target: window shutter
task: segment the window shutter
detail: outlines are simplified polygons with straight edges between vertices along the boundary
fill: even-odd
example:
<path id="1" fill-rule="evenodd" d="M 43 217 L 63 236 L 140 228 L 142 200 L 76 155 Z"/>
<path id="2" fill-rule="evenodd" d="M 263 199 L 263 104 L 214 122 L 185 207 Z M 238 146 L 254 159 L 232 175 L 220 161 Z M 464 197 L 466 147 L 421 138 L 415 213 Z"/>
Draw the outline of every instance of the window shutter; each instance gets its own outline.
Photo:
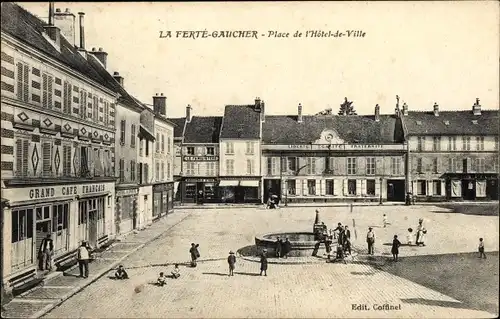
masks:
<path id="1" fill-rule="evenodd" d="M 328 169 L 332 172 L 336 172 L 335 165 L 334 157 L 329 157 L 328 159 L 327 157 L 328 163 Z"/>
<path id="2" fill-rule="evenodd" d="M 316 195 L 326 196 L 325 184 L 325 180 L 319 179 L 317 179 L 316 182 Z"/>
<path id="3" fill-rule="evenodd" d="M 47 74 L 42 74 L 42 106 L 44 107 L 48 107 L 48 96 L 47 92 L 48 88 Z"/>
<path id="4" fill-rule="evenodd" d="M 73 90 L 72 89 L 72 85 L 68 83 L 67 92 L 66 99 L 67 97 L 68 114 L 72 114 L 72 94 Z"/>
<path id="5" fill-rule="evenodd" d="M 356 160 L 356 171 L 357 175 L 361 175 L 362 176 L 366 174 L 366 164 L 367 162 L 365 157 L 357 157 Z"/>
<path id="6" fill-rule="evenodd" d="M 16 140 L 16 174 L 20 176 L 25 175 L 24 169 L 23 166 L 23 159 L 24 161 L 23 154 L 23 139 L 20 139 L 20 138 Z"/>
<path id="7" fill-rule="evenodd" d="M 42 169 L 44 173 L 50 173 L 52 170 L 52 151 L 51 146 L 52 146 L 50 142 L 42 142 L 42 159 L 43 165 Z"/>
<path id="8" fill-rule="evenodd" d="M 53 80 L 54 80 L 52 76 L 48 76 L 47 92 L 48 100 L 48 108 L 51 109 L 53 105 Z"/>
<path id="9" fill-rule="evenodd" d="M 357 179 L 356 182 L 356 195 L 361 195 L 361 191 L 362 187 L 361 184 L 361 180 Z"/>
<path id="10" fill-rule="evenodd" d="M 333 192 L 334 192 L 333 194 L 337 196 L 341 194 L 341 189 L 342 183 L 341 185 L 340 180 L 333 180 Z"/>
<path id="11" fill-rule="evenodd" d="M 367 193 L 366 184 L 366 180 L 362 179 L 364 180 L 361 180 L 361 185 L 360 194 L 362 195 L 366 195 Z"/>
<path id="12" fill-rule="evenodd" d="M 302 182 L 302 192 L 304 196 L 307 196 L 308 194 L 308 190 L 307 179 L 303 179 Z"/>
<path id="13" fill-rule="evenodd" d="M 24 69 L 23 80 L 24 80 L 23 87 L 23 97 L 25 102 L 28 102 L 29 100 L 29 69 L 28 65 L 24 65 Z"/>
<path id="14" fill-rule="evenodd" d="M 375 194 L 376 196 L 380 196 L 380 181 L 375 180 Z"/>
<path id="15" fill-rule="evenodd" d="M 344 196 L 347 196 L 348 194 L 348 181 L 349 180 L 345 179 L 343 181 L 343 192 Z"/>
<path id="16" fill-rule="evenodd" d="M 24 71 L 23 64 L 21 63 L 17 63 L 17 97 L 19 100 L 23 100 L 23 75 Z"/>

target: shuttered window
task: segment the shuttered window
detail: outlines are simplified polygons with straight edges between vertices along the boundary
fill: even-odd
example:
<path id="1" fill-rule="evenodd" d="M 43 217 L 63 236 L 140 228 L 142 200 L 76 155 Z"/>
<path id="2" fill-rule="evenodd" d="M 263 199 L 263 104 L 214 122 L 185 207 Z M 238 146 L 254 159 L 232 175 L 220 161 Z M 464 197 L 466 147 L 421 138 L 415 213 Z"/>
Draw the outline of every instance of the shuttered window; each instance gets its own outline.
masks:
<path id="1" fill-rule="evenodd" d="M 161 180 L 165 180 L 165 165 L 163 161 L 161 164 Z"/>
<path id="2" fill-rule="evenodd" d="M 312 175 L 316 173 L 316 158 L 310 157 L 308 158 L 307 159 L 307 174 Z"/>
<path id="3" fill-rule="evenodd" d="M 397 157 L 392 157 L 391 160 L 391 174 L 394 175 L 399 175 L 400 173 L 401 159 Z"/>
<path id="4" fill-rule="evenodd" d="M 96 148 L 94 148 L 94 154 L 93 158 L 94 162 L 94 176 L 103 176 L 103 167 L 100 149 Z"/>
<path id="5" fill-rule="evenodd" d="M 65 80 L 63 88 L 64 92 L 63 99 L 63 112 L 66 114 L 71 114 L 72 96 L 72 85 L 66 81 Z"/>
<path id="6" fill-rule="evenodd" d="M 108 125 L 109 123 L 109 103 L 110 102 L 106 101 L 104 103 L 104 125 Z"/>
<path id="7" fill-rule="evenodd" d="M 124 159 L 120 159 L 119 164 L 119 176 L 120 182 L 124 183 Z"/>
<path id="8" fill-rule="evenodd" d="M 162 133 L 161 138 L 161 152 L 164 153 L 165 151 L 164 135 Z"/>
<path id="9" fill-rule="evenodd" d="M 356 174 L 356 158 L 350 157 L 348 158 L 347 159 L 348 174 L 350 175 L 352 175 Z"/>
<path id="10" fill-rule="evenodd" d="M 18 63 L 17 64 L 17 98 L 22 101 L 27 102 L 29 102 L 29 69 L 28 65 L 20 62 Z"/>
<path id="11" fill-rule="evenodd" d="M 45 73 L 42 76 L 42 106 L 46 108 L 51 109 L 53 106 L 53 76 Z"/>
<path id="12" fill-rule="evenodd" d="M 29 140 L 25 138 L 17 138 L 16 141 L 16 169 L 15 174 L 18 176 L 27 176 L 28 174 L 29 142 Z"/>
<path id="13" fill-rule="evenodd" d="M 123 145 L 125 144 L 126 125 L 126 121 L 125 120 L 121 120 L 120 129 L 120 144 Z"/>
<path id="14" fill-rule="evenodd" d="M 136 166 L 135 161 L 130 161 L 130 178 L 132 182 L 134 182 L 136 178 L 135 169 Z"/>
<path id="15" fill-rule="evenodd" d="M 131 126 L 131 141 L 130 145 L 133 149 L 135 147 L 136 141 L 136 126 L 137 125 L 133 124 Z"/>
<path id="16" fill-rule="evenodd" d="M 99 123 L 99 118 L 98 114 L 99 110 L 99 101 L 97 96 L 93 96 L 92 114 L 93 121 L 97 123 L 98 121 Z"/>
<path id="17" fill-rule="evenodd" d="M 79 108 L 80 108 L 79 112 L 80 116 L 82 119 L 86 119 L 87 115 L 87 93 L 84 89 L 80 90 Z"/>
<path id="18" fill-rule="evenodd" d="M 44 176 L 50 176 L 52 172 L 52 142 L 50 141 L 42 141 L 41 146 L 42 144 L 42 171 Z"/>
<path id="19" fill-rule="evenodd" d="M 63 153 L 62 161 L 63 167 L 63 176 L 70 176 L 71 174 L 71 162 L 72 164 L 71 157 L 71 152 L 72 150 L 71 145 L 64 144 L 66 145 L 62 145 Z"/>
<path id="20" fill-rule="evenodd" d="M 369 175 L 375 175 L 376 168 L 375 159 L 374 157 L 370 157 L 366 158 L 366 174 Z"/>
<path id="21" fill-rule="evenodd" d="M 86 146 L 82 146 L 80 149 L 80 164 L 81 162 L 80 169 L 80 173 L 82 177 L 85 177 L 89 175 L 90 171 L 88 157 L 88 150 Z"/>
<path id="22" fill-rule="evenodd" d="M 160 150 L 160 135 L 158 132 L 156 135 L 155 150 L 155 151 L 157 154 Z M 194 155 L 194 148 L 192 148 L 192 153 L 189 152 L 189 147 L 188 150 L 188 154 L 190 154 Z"/>
<path id="23" fill-rule="evenodd" d="M 156 163 L 156 181 L 159 181 L 160 179 L 160 165 L 158 161 Z"/>

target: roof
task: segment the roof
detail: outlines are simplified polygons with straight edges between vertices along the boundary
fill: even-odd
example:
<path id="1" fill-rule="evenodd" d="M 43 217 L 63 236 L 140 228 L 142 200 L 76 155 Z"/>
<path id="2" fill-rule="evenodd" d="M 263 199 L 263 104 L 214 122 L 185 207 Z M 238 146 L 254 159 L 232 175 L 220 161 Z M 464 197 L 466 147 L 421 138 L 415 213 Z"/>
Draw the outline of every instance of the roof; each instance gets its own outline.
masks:
<path id="1" fill-rule="evenodd" d="M 183 136 L 184 130 L 184 126 L 186 118 L 184 117 L 180 118 L 168 118 L 169 121 L 175 124 L 174 129 L 174 138 L 182 138 Z"/>
<path id="2" fill-rule="evenodd" d="M 60 52 L 43 36 L 44 32 L 44 28 L 47 24 L 23 8 L 16 4 L 9 2 L 2 2 L 1 7 L 1 30 L 12 36 L 22 42 L 38 50 L 60 62 L 66 65 L 70 68 L 89 78 L 110 90 L 115 91 L 115 85 L 116 81 L 112 78 L 103 78 L 87 60 L 83 56 L 79 54 L 77 48 L 71 44 L 62 36 L 60 42 L 61 47 Z"/>
<path id="3" fill-rule="evenodd" d="M 387 143 L 399 143 L 403 141 L 404 137 L 400 122 L 394 115 L 380 115 L 380 121 L 376 122 L 374 116 L 352 115 L 347 116 L 339 115 L 323 115 L 303 116 L 303 122 L 298 124 L 297 116 L 272 115 L 266 116 L 263 125 L 263 143 L 270 144 L 287 144 L 291 145 L 312 143 L 321 138 L 321 134 L 325 129 L 333 130 L 337 133 L 339 137 L 347 143 L 362 143 L 366 144 Z"/>
<path id="4" fill-rule="evenodd" d="M 260 139 L 260 112 L 254 111 L 254 105 L 226 105 L 224 113 L 224 117 L 221 131 L 220 138 L 233 139 Z"/>
<path id="5" fill-rule="evenodd" d="M 190 122 L 186 124 L 186 127 L 184 135 L 184 143 L 219 143 L 219 138 L 220 129 L 222 122 L 223 117 L 207 116 L 207 117 L 193 116 Z"/>
<path id="6" fill-rule="evenodd" d="M 433 112 L 429 112 L 409 111 L 407 116 L 404 116 L 404 121 L 408 135 L 499 135 L 499 111 L 489 110 L 485 110 L 481 111 L 481 115 L 475 115 L 471 111 L 439 111 L 439 116 L 435 116 Z"/>

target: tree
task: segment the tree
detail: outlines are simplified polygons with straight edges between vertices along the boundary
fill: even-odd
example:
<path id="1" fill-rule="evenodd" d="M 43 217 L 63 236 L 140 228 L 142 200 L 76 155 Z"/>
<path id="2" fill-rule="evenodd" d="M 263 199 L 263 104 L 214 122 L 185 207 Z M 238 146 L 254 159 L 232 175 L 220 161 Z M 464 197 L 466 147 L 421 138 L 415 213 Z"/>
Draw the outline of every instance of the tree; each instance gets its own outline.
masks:
<path id="1" fill-rule="evenodd" d="M 354 110 L 353 101 L 348 101 L 348 100 L 346 96 L 344 102 L 340 105 L 340 109 L 339 110 L 338 115 L 357 115 L 356 111 Z"/>

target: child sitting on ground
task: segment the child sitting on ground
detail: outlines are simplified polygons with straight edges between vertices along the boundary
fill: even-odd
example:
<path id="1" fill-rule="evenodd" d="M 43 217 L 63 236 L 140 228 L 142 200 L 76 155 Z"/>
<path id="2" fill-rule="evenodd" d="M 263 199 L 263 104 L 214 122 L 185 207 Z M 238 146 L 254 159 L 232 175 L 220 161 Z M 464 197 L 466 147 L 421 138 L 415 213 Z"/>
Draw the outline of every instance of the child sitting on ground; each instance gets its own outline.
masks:
<path id="1" fill-rule="evenodd" d="M 176 263 L 172 272 L 171 272 L 173 279 L 176 279 L 180 277 L 180 272 L 178 263 L 177 265 Z"/>
<path id="2" fill-rule="evenodd" d="M 128 275 L 123 266 L 124 265 L 120 265 L 115 273 L 115 278 L 118 279 L 129 279 Z"/>
<path id="3" fill-rule="evenodd" d="M 164 286 L 166 283 L 166 277 L 165 277 L 163 272 L 160 272 L 159 277 L 157 280 L 157 285 L 160 286 Z"/>

